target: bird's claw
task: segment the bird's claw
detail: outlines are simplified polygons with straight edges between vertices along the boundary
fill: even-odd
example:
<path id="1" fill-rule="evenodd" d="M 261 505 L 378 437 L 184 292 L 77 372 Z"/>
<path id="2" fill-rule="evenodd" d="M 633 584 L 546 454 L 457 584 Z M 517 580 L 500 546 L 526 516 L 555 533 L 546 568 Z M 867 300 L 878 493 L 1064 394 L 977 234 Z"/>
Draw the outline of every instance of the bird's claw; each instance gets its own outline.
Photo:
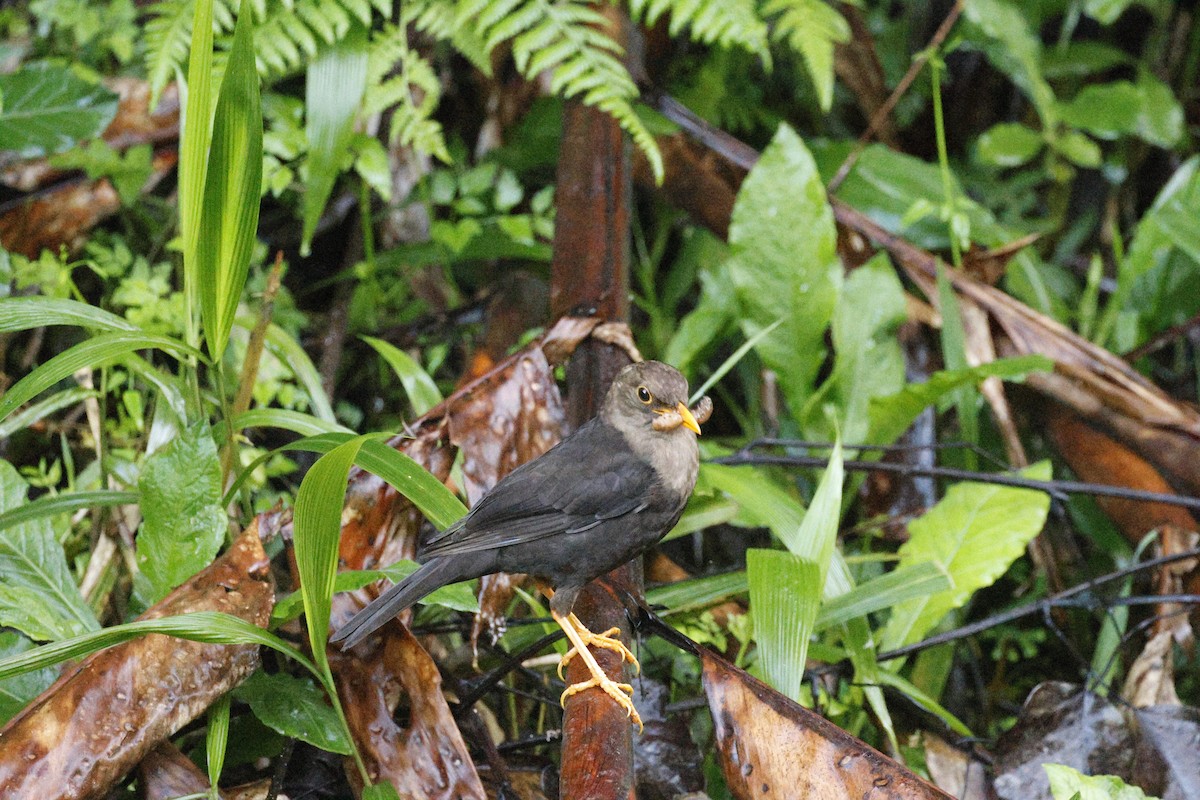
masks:
<path id="1" fill-rule="evenodd" d="M 622 656 L 622 660 L 630 662 L 633 666 L 635 674 L 640 674 L 640 664 L 632 652 L 620 639 L 616 638 L 620 633 L 620 628 L 613 627 L 602 633 L 593 633 L 581 624 L 576 624 L 576 628 L 586 644 L 615 652 Z M 563 669 L 577 654 L 577 650 L 573 646 L 562 658 L 558 665 L 558 675 L 560 679 L 564 679 Z"/>
<path id="2" fill-rule="evenodd" d="M 627 715 L 638 728 L 640 734 L 644 728 L 641 718 L 632 701 L 633 687 L 629 684 L 616 682 L 605 675 L 596 675 L 585 681 L 568 686 L 561 696 L 560 703 L 565 707 L 566 699 L 572 695 L 590 688 L 599 688 L 607 694 L 620 706 L 626 711 Z"/>

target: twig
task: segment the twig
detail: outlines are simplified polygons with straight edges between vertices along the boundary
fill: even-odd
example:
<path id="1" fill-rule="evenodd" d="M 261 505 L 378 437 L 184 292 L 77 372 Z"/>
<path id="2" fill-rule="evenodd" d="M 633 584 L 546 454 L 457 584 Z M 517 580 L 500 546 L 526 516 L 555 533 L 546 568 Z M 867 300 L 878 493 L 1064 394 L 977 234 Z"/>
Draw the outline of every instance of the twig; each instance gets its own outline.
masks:
<path id="1" fill-rule="evenodd" d="M 909 69 L 885 102 L 874 114 L 867 128 L 859 138 L 854 148 L 847 156 L 827 186 L 827 192 L 832 193 L 841 185 L 866 147 L 875 136 L 883 122 L 891 113 L 898 101 L 908 90 L 927 62 L 931 53 L 942 44 L 963 10 L 963 0 L 957 0 L 926 46 L 914 59 Z"/>
<path id="2" fill-rule="evenodd" d="M 903 464 L 880 461 L 848 460 L 844 462 L 845 469 L 853 471 L 876 471 L 962 480 L 1043 491 L 1060 500 L 1071 494 L 1082 494 L 1136 501 L 1163 503 L 1200 511 L 1200 498 L 1086 482 L 1057 480 L 1048 481 L 945 467 Z M 737 466 L 742 465 L 769 465 L 819 468 L 827 464 L 828 459 L 814 456 L 757 455 L 743 452 L 724 457 L 713 459 L 709 463 Z"/>
<path id="3" fill-rule="evenodd" d="M 1200 556 L 1200 549 L 1192 549 L 1138 563 L 1090 580 L 1072 588 L 1032 603 L 997 614 L 978 621 L 878 655 L 878 660 L 882 661 L 905 657 L 917 652 L 972 636 L 994 627 L 1039 613 L 1047 613 L 1051 608 L 1084 605 L 1071 599 L 1089 592 L 1102 585 L 1167 564 Z M 1179 603 L 1181 597 L 1191 598 L 1187 602 L 1200 603 L 1200 595 L 1173 595 L 1169 597 Z M 1141 598 L 1145 603 L 1162 603 L 1163 595 L 1154 595 Z M 1134 597 L 1117 599 L 1134 601 Z M 1109 600 L 1107 604 L 1115 604 L 1115 600 Z M 1138 604 L 1130 601 L 1129 605 Z"/>

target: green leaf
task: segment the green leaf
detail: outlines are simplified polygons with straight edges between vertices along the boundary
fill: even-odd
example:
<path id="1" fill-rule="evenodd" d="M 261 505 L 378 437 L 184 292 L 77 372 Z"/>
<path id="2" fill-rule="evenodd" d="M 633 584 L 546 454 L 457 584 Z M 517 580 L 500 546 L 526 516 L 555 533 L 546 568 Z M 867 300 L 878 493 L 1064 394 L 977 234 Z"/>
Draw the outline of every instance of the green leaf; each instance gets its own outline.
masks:
<path id="1" fill-rule="evenodd" d="M 888 608 L 906 601 L 926 596 L 952 587 L 952 583 L 941 566 L 928 562 L 903 566 L 854 587 L 847 592 L 830 597 L 822 605 L 814 625 L 818 631 Z"/>
<path id="2" fill-rule="evenodd" d="M 323 690 L 310 681 L 297 678 L 285 673 L 268 674 L 259 670 L 233 692 L 237 699 L 248 704 L 257 718 L 270 728 L 287 737 L 298 739 L 325 751 L 349 755 L 353 748 L 335 711 L 329 704 Z"/>
<path id="3" fill-rule="evenodd" d="M 1084 0 L 1082 12 L 1103 25 L 1109 25 L 1116 21 L 1130 5 L 1135 4 L 1139 0 Z"/>
<path id="4" fill-rule="evenodd" d="M 755 347 L 765 366 L 776 371 L 786 398 L 794 411 L 802 408 L 811 394 L 813 382 L 825 357 L 824 334 L 834 312 L 843 273 L 836 251 L 836 229 L 819 174 L 803 141 L 789 128 L 783 124 L 743 183 L 734 206 L 729 235 L 733 254 L 725 267 L 743 310 L 741 324 L 748 338 L 782 318 L 783 324 Z"/>
<path id="5" fill-rule="evenodd" d="M 183 431 L 172 442 L 146 459 L 138 484 L 143 521 L 137 540 L 137 559 L 139 567 L 155 591 L 153 600 L 159 599 L 209 564 L 228 534 L 228 519 L 221 505 L 221 468 L 216 446 L 206 423 L 198 423 Z"/>
<path id="6" fill-rule="evenodd" d="M 0 96 L 3 100 L 0 116 L 0 151 L 8 151 L 22 158 L 36 158 L 64 151 L 74 146 L 78 141 L 94 137 L 102 133 L 117 112 L 118 96 L 97 83 L 86 81 L 68 67 L 49 63 L 27 64 L 15 72 L 0 75 Z"/>
<path id="7" fill-rule="evenodd" d="M 979 136 L 976 146 L 979 160 L 985 164 L 1005 168 L 1020 166 L 1028 162 L 1041 151 L 1045 143 L 1040 133 L 1018 123 L 1000 123 L 990 128 Z"/>
<path id="8" fill-rule="evenodd" d="M 324 49 L 308 68 L 306 84 L 306 132 L 309 144 L 308 180 L 304 197 L 303 230 L 301 249 L 302 255 L 308 255 L 312 239 L 337 177 L 341 172 L 353 132 L 354 119 L 366 89 L 368 65 L 368 42 L 366 28 L 354 23 L 346 35 L 335 44 Z"/>
<path id="9" fill-rule="evenodd" d="M 319 458 L 306 475 L 297 494 L 294 515 L 294 549 L 311 648 L 316 662 L 322 670 L 327 670 L 326 648 L 331 605 L 337 564 L 342 514 L 349 470 L 370 434 L 351 438 Z"/>
<path id="10" fill-rule="evenodd" d="M 345 571 L 337 573 L 334 582 L 333 594 L 356 590 L 381 579 L 387 579 L 396 583 L 415 572 L 421 566 L 412 560 L 401 560 L 382 569 Z M 467 613 L 478 613 L 479 605 L 473 590 L 473 581 L 465 581 L 441 587 L 423 598 L 422 604 L 440 605 L 455 611 Z M 277 626 L 297 618 L 303 613 L 303 598 L 300 592 L 293 592 L 277 602 L 272 612 L 272 625 Z"/>
<path id="11" fill-rule="evenodd" d="M 820 567 L 813 562 L 789 552 L 753 548 L 747 551 L 747 578 L 754 629 L 763 676 L 774 688 L 794 700 L 800 699 L 808 643 L 820 603 Z"/>
<path id="12" fill-rule="evenodd" d="M 850 26 L 837 10 L 822 0 L 767 0 L 761 11 L 764 17 L 780 14 L 773 22 L 773 39 L 783 41 L 803 56 L 809 76 L 813 83 L 821 109 L 826 112 L 831 108 L 834 82 L 834 48 L 836 44 L 844 44 L 850 41 Z"/>
<path id="13" fill-rule="evenodd" d="M 252 40 L 253 32 L 252 13 L 245 7 L 239 14 L 227 65 L 217 99 L 199 223 L 195 276 L 199 281 L 198 294 L 207 345 L 214 362 L 219 362 L 225 349 L 245 284 L 258 226 L 263 158 L 263 126 L 258 79 Z"/>
<path id="14" fill-rule="evenodd" d="M 23 403 L 84 367 L 98 368 L 139 349 L 158 348 L 167 352 L 186 353 L 204 358 L 199 352 L 173 339 L 137 332 L 117 331 L 98 335 L 82 342 L 60 353 L 35 369 L 11 387 L 0 399 L 0 419 L 5 418 Z"/>
<path id="15" fill-rule="evenodd" d="M 739 505 L 739 510 L 732 522 L 740 526 L 769 528 L 782 540 L 788 531 L 799 530 L 806 510 L 799 501 L 782 488 L 765 476 L 763 471 L 752 468 L 731 466 L 709 463 L 702 463 L 693 497 L 718 494 L 726 495 Z"/>
<path id="16" fill-rule="evenodd" d="M 1151 144 L 1166 148 L 1174 146 L 1183 135 L 1184 123 L 1183 109 L 1169 87 L 1144 69 L 1139 75 L 1137 83 L 1123 81 L 1085 86 L 1072 101 L 1061 105 L 1061 116 L 1064 122 L 1085 130 L 1102 139 L 1115 139 L 1123 135 L 1135 135 Z"/>
<path id="17" fill-rule="evenodd" d="M 1018 380 L 1032 372 L 1053 370 L 1053 360 L 1041 355 L 1027 355 L 1018 357 L 999 359 L 984 365 L 956 370 L 943 370 L 933 374 L 924 383 L 910 383 L 894 394 L 872 399 L 869 412 L 871 421 L 870 432 L 865 441 L 880 444 L 889 444 L 899 437 L 925 408 L 946 398 L 959 387 L 976 384 L 988 377 L 995 376 L 1005 380 Z"/>
<path id="18" fill-rule="evenodd" d="M 213 60 L 213 0 L 196 0 L 191 30 L 191 39 L 180 147 L 178 200 L 184 269 L 187 339 L 189 345 L 199 345 L 194 326 L 202 288 L 200 257 L 198 249 L 212 134 L 213 111 L 212 94 Z"/>
<path id="19" fill-rule="evenodd" d="M 981 46 L 990 61 L 1003 72 L 1029 97 L 1041 118 L 1043 130 L 1054 130 L 1058 121 L 1054 93 L 1041 71 L 1041 44 L 1022 9 L 1007 0 L 966 0 L 963 16 L 974 28 L 972 39 Z"/>
<path id="20" fill-rule="evenodd" d="M 0 332 L 21 331 L 39 327 L 59 325 L 75 325 L 91 329 L 113 331 L 139 331 L 136 326 L 119 316 L 95 306 L 74 300 L 36 295 L 25 297 L 8 298 L 3 300 L 3 313 L 0 317 Z"/>
<path id="21" fill-rule="evenodd" d="M 1051 143 L 1052 147 L 1075 165 L 1085 168 L 1098 168 L 1102 162 L 1102 153 L 1098 145 L 1084 134 L 1077 131 L 1069 131 L 1056 139 Z"/>
<path id="22" fill-rule="evenodd" d="M 734 596 L 746 593 L 748 589 L 748 579 L 745 571 L 735 571 L 727 573 L 695 578 L 667 585 L 650 588 L 646 593 L 646 602 L 652 606 L 665 606 L 664 616 L 703 609 Z"/>
<path id="23" fill-rule="evenodd" d="M 233 615 L 217 612 L 196 612 L 176 616 L 142 620 L 106 628 L 42 646 L 32 650 L 0 658 L 0 680 L 57 664 L 65 660 L 80 658 L 102 649 L 145 635 L 154 633 L 214 644 L 249 644 L 267 646 L 295 661 L 320 678 L 315 665 L 293 646 L 247 621 Z"/>
<path id="24" fill-rule="evenodd" d="M 229 692 L 220 696 L 208 710 L 208 721 L 206 733 L 206 755 L 210 788 L 209 800 L 221 800 L 217 789 L 225 760 L 229 736 L 230 712 L 231 700 Z"/>
<path id="25" fill-rule="evenodd" d="M 793 699 L 799 699 L 808 645 L 824 591 L 826 575 L 835 550 L 842 492 L 843 468 L 840 441 L 835 447 L 806 514 L 798 529 L 783 531 L 781 537 L 790 552 L 754 549 L 747 552 L 747 578 L 757 641 L 764 674 L 773 686 Z"/>
<path id="26" fill-rule="evenodd" d="M 365 336 L 360 337 L 377 351 L 390 365 L 403 385 L 415 415 L 420 417 L 443 400 L 442 395 L 431 377 L 411 356 L 388 342 L 374 337 Z"/>
<path id="27" fill-rule="evenodd" d="M 30 427 L 59 410 L 81 402 L 89 398 L 99 398 L 100 392 L 91 389 L 75 388 L 64 390 L 29 406 L 0 423 L 0 439 L 5 439 L 17 431 Z"/>
<path id="28" fill-rule="evenodd" d="M 963 606 L 976 591 L 994 583 L 1023 552 L 1026 546 L 1042 529 L 1049 509 L 1049 495 L 1039 491 L 968 482 L 953 485 L 941 501 L 921 517 L 909 524 L 910 539 L 899 550 L 900 566 L 927 561 L 942 564 L 953 582 L 952 588 L 895 606 L 882 636 L 882 648 L 888 650 L 918 641 L 934 628 L 949 611 Z M 1042 462 L 1020 472 L 1027 477 L 1048 481 L 1051 474 L 1049 462 Z"/>
<path id="29" fill-rule="evenodd" d="M 845 281 L 832 321 L 831 332 L 836 355 L 831 374 L 798 416 L 806 438 L 827 440 L 835 438 L 836 433 L 827 414 L 829 406 L 836 410 L 838 427 L 842 437 L 855 442 L 865 441 L 869 427 L 869 406 L 873 398 L 892 394 L 903 387 L 905 374 L 904 357 L 894 331 L 906 317 L 904 291 L 886 255 L 879 254 L 852 272 Z"/>
<path id="30" fill-rule="evenodd" d="M 285 330 L 272 322 L 268 327 L 266 342 L 268 347 L 274 355 L 287 364 L 307 393 L 312 410 L 317 417 L 330 423 L 336 423 L 336 418 L 328 397 L 323 386 L 321 375 L 299 342 Z M 247 319 L 244 326 L 248 330 L 252 329 L 254 323 Z"/>
<path id="31" fill-rule="evenodd" d="M 0 680 L 0 727 L 9 720 L 53 683 L 57 676 L 57 672 L 48 666 L 40 669 Z M 20 655 L 27 652 L 34 647 L 33 643 L 26 637 L 14 631 L 0 631 L 0 659 Z"/>
<path id="32" fill-rule="evenodd" d="M 362 790 L 362 800 L 402 800 L 397 790 L 390 782 L 386 781 L 366 786 Z"/>
<path id="33" fill-rule="evenodd" d="M 0 531 L 21 524 L 61 514 L 68 514 L 81 509 L 132 504 L 138 502 L 139 496 L 136 492 L 105 490 L 74 492 L 42 497 L 34 501 L 26 502 L 0 513 Z"/>
<path id="34" fill-rule="evenodd" d="M 12 627 L 37 640 L 61 639 L 99 628 L 98 623 L 72 578 L 62 547 L 55 538 L 48 520 L 40 516 L 0 529 L 0 627 Z M 0 460 L 0 512 L 11 513 L 26 504 L 27 485 L 10 463 Z"/>
<path id="35" fill-rule="evenodd" d="M 235 429 L 240 430 L 248 428 L 271 427 L 289 431 L 305 436 L 311 436 L 329 433 L 353 434 L 353 431 L 337 423 L 328 421 L 306 413 L 276 408 L 260 408 L 246 411 L 236 417 L 234 421 Z"/>
<path id="36" fill-rule="evenodd" d="M 1088 776 L 1069 766 L 1058 764 L 1043 764 L 1054 800 L 1157 800 L 1143 792 L 1139 787 L 1130 786 L 1117 776 L 1107 775 Z"/>

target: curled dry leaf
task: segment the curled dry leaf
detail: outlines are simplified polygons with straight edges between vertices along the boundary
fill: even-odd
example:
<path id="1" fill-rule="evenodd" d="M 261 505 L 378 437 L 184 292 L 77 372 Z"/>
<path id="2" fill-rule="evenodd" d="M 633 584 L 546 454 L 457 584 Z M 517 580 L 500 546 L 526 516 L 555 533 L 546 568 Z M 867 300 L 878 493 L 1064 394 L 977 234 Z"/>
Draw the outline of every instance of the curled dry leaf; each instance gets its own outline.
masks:
<path id="1" fill-rule="evenodd" d="M 364 645 L 347 654 L 331 651 L 330 656 L 349 725 L 373 781 L 390 781 L 402 796 L 416 800 L 448 799 L 481 800 L 486 796 L 472 761 L 441 690 L 441 679 L 436 664 L 407 628 L 395 625 L 387 636 L 377 638 L 367 654 Z M 392 714 L 402 696 L 408 700 L 407 724 L 396 724 Z M 347 770 L 352 781 L 358 780 L 357 770 Z"/>
<path id="2" fill-rule="evenodd" d="M 169 800 L 183 796 L 208 793 L 210 786 L 207 776 L 196 765 L 174 745 L 169 742 L 163 742 L 146 755 L 139 766 L 139 782 L 144 800 Z"/>
<path id="3" fill-rule="evenodd" d="M 50 799 L 100 797 L 160 743 L 198 715 L 258 667 L 257 645 L 219 645 L 188 641 L 162 635 L 148 635 L 93 654 L 68 670 L 45 692 L 0 730 L 0 797 Z M 267 557 L 259 540 L 261 529 L 273 524 L 273 516 L 261 515 L 220 558 L 145 613 L 142 618 L 157 618 L 199 611 L 223 611 L 265 627 L 274 601 Z"/>
<path id="4" fill-rule="evenodd" d="M 699 648 L 703 669 L 703 680 L 714 722 L 718 757 L 732 795 L 739 798 L 803 797 L 812 800 L 848 800 L 862 798 L 908 800 L 931 798 L 947 800 L 950 796 L 810 710 L 803 707 L 706 649 Z"/>

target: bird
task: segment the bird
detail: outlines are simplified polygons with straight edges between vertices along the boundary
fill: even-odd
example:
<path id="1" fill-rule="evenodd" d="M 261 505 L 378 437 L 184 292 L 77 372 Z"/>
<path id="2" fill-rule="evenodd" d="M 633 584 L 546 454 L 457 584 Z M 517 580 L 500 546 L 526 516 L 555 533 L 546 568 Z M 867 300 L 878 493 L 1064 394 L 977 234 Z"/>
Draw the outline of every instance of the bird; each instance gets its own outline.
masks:
<path id="1" fill-rule="evenodd" d="M 698 437 L 713 408 L 707 396 L 689 409 L 687 379 L 675 368 L 659 361 L 642 361 L 625 366 L 614 378 L 597 415 L 551 449 L 507 474 L 461 519 L 427 539 L 418 549 L 417 560 L 422 566 L 358 612 L 330 638 L 344 650 L 353 647 L 397 615 L 440 586 L 500 571 L 531 574 L 547 591 L 551 615 L 573 646 L 560 662 L 559 669 L 577 654 L 587 666 L 592 678 L 567 687 L 560 700 L 594 686 L 612 697 L 641 729 L 641 722 L 631 698 L 632 686 L 609 679 L 588 650 L 588 645 L 614 650 L 638 668 L 637 659 L 616 636 L 618 628 L 594 634 L 571 611 L 582 586 L 644 552 L 671 530 L 679 519 L 696 483 L 699 463 Z"/>

